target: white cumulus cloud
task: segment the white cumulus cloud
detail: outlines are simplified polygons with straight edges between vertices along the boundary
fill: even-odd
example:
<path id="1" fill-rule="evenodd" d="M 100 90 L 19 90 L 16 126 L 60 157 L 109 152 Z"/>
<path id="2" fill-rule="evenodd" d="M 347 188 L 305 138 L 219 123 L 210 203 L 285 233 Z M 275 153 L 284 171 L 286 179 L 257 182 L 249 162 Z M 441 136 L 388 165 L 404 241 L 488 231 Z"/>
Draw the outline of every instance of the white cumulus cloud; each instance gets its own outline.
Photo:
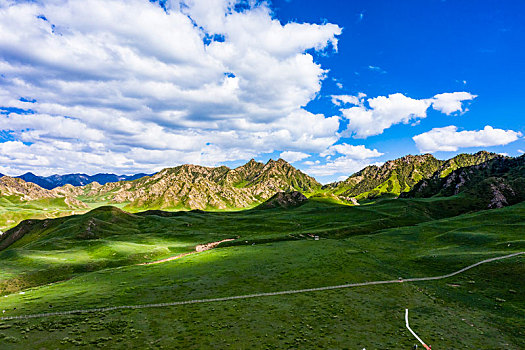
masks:
<path id="1" fill-rule="evenodd" d="M 345 156 L 341 156 L 329 161 L 324 164 L 312 165 L 304 170 L 309 174 L 316 176 L 333 178 L 336 175 L 341 175 L 337 178 L 342 177 L 346 178 L 351 175 L 369 165 L 381 165 L 381 162 L 373 162 L 368 159 L 353 159 Z"/>
<path id="2" fill-rule="evenodd" d="M 384 154 L 374 149 L 372 150 L 367 148 L 363 145 L 351 145 L 344 143 L 331 146 L 325 151 L 320 154 L 321 156 L 325 156 L 339 154 L 343 155 L 351 159 L 358 159 L 363 160 L 361 159 L 375 158 L 380 156 Z"/>
<path id="3" fill-rule="evenodd" d="M 485 126 L 483 130 L 463 131 L 459 131 L 456 126 L 451 125 L 443 128 L 435 128 L 427 132 L 414 136 L 413 139 L 421 152 L 452 151 L 456 151 L 460 148 L 469 147 L 484 147 L 501 145 L 505 145 L 515 141 L 523 135 L 521 133 L 511 130 L 496 129 L 490 126 Z"/>
<path id="4" fill-rule="evenodd" d="M 365 138 L 376 135 L 382 134 L 385 130 L 396 124 L 401 124 L 417 123 L 419 120 L 427 117 L 427 111 L 430 107 L 443 113 L 449 115 L 456 112 L 464 112 L 463 105 L 463 101 L 473 100 L 477 96 L 466 92 L 448 93 L 438 94 L 431 98 L 423 99 L 416 99 L 408 97 L 400 93 L 391 94 L 387 96 L 381 96 L 365 99 L 366 95 L 362 94 L 357 96 L 345 95 L 340 95 L 332 96 L 332 102 L 338 106 L 343 106 L 340 110 L 343 117 L 347 119 L 349 123 L 346 131 L 346 135 L 356 138 Z M 351 107 L 344 106 L 344 104 L 355 105 Z"/>
<path id="5" fill-rule="evenodd" d="M 321 177 L 321 182 L 324 178 L 331 180 L 335 177 L 343 177 L 345 178 L 367 166 L 373 164 L 382 164 L 371 159 L 382 156 L 384 154 L 374 149 L 369 149 L 362 145 L 352 145 L 345 143 L 335 145 L 331 146 L 319 155 L 327 159 L 323 162 L 304 162 L 303 164 L 309 166 L 304 170 L 310 174 Z"/>
<path id="6" fill-rule="evenodd" d="M 279 157 L 291 163 L 293 163 L 307 158 L 311 155 L 306 153 L 300 152 L 290 151 L 286 151 L 281 153 Z"/>
<path id="7" fill-rule="evenodd" d="M 452 114 L 456 112 L 464 112 L 463 105 L 462 101 L 467 101 L 472 100 L 478 96 L 474 95 L 468 92 L 455 92 L 453 93 L 444 93 L 435 95 L 432 100 L 432 107 L 437 110 L 447 115 Z"/>
<path id="8" fill-rule="evenodd" d="M 348 131 L 357 138 L 364 138 L 375 135 L 381 134 L 386 129 L 395 124 L 402 123 L 406 124 L 412 121 L 426 117 L 426 111 L 432 103 L 428 100 L 419 100 L 408 97 L 400 93 L 396 93 L 388 96 L 381 96 L 367 99 L 368 107 L 364 105 L 341 109 L 342 115 L 349 120 Z"/>
<path id="9" fill-rule="evenodd" d="M 0 0 L 0 111 L 0 131 L 10 134 L 16 143 L 1 146 L 15 148 L 19 158 L 5 156 L 1 161 L 5 172 L 16 173 L 26 169 L 28 163 L 38 173 L 83 171 L 87 172 L 108 171 L 149 171 L 186 162 L 214 165 L 225 161 L 241 159 L 272 151 L 321 152 L 338 140 L 339 118 L 309 113 L 303 107 L 318 94 L 327 73 L 309 52 L 313 50 L 337 50 L 337 38 L 342 29 L 334 24 L 282 23 L 274 17 L 268 3 L 251 3 L 241 11 L 234 10 L 238 0 L 171 0 L 163 7 L 147 0 L 61 0 L 21 2 Z M 20 110 L 32 111 L 25 115 Z"/>

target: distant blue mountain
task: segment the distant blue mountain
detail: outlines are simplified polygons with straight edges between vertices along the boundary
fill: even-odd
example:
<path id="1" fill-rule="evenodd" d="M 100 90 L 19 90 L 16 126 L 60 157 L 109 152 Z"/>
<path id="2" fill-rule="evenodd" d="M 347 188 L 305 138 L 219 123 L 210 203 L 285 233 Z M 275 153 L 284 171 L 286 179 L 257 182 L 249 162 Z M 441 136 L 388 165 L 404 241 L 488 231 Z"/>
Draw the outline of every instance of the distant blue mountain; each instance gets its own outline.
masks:
<path id="1" fill-rule="evenodd" d="M 46 189 L 51 189 L 69 184 L 76 186 L 83 186 L 93 182 L 97 182 L 103 185 L 110 182 L 129 181 L 137 179 L 145 176 L 149 176 L 151 174 L 138 173 L 140 174 L 130 175 L 100 174 L 96 174 L 91 176 L 86 174 L 77 174 L 53 175 L 46 177 L 38 176 L 30 172 L 15 177 L 25 180 L 25 181 L 34 183 Z"/>

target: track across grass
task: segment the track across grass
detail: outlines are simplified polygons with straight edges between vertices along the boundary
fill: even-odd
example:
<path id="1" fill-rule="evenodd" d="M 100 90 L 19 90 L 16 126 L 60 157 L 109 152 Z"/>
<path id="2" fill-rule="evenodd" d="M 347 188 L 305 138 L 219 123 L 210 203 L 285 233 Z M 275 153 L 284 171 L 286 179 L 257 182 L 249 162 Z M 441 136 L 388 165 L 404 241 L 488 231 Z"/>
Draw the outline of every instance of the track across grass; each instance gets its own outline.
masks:
<path id="1" fill-rule="evenodd" d="M 374 281 L 321 287 L 293 290 L 261 293 L 224 297 L 171 302 L 136 305 L 126 305 L 98 308 L 84 309 L 35 314 L 0 317 L 0 321 L 35 318 L 66 315 L 81 314 L 97 312 L 105 312 L 126 309 L 134 309 L 157 308 L 191 304 L 219 302 L 224 301 L 264 297 L 269 296 L 285 295 L 338 289 L 365 286 L 388 284 L 409 282 L 413 282 L 437 280 L 449 278 L 464 272 L 482 264 L 504 259 L 510 258 L 524 254 L 525 252 L 518 252 L 503 256 L 486 259 L 446 275 L 427 277 L 380 281 Z"/>

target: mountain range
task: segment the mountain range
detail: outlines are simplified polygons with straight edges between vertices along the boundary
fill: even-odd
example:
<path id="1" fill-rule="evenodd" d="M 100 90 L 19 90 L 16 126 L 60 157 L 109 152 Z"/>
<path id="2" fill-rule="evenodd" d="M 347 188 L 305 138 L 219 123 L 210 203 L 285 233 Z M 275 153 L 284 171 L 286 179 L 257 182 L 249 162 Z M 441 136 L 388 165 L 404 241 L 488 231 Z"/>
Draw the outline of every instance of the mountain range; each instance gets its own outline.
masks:
<path id="1" fill-rule="evenodd" d="M 417 183 L 409 192 L 404 193 L 402 197 L 417 198 L 464 196 L 472 202 L 478 202 L 486 208 L 499 208 L 517 203 L 525 200 L 525 156 L 515 158 L 505 157 L 494 157 L 486 162 L 458 168 L 452 171 L 446 176 L 442 176 L 438 173 Z"/>
<path id="2" fill-rule="evenodd" d="M 371 199 L 383 196 L 398 196 L 402 193 L 408 192 L 420 181 L 434 177 L 441 178 L 445 177 L 455 170 L 460 168 L 484 163 L 495 158 L 505 158 L 498 154 L 481 151 L 475 154 L 461 154 L 447 160 L 439 160 L 430 154 L 418 155 L 408 155 L 404 157 L 389 161 L 380 166 L 369 166 L 347 178 L 346 180 L 326 185 L 323 188 L 341 197 L 354 197 L 358 200 L 367 199 Z"/>
<path id="3" fill-rule="evenodd" d="M 233 169 L 224 166 L 218 167 L 206 167 L 188 164 L 172 168 L 167 168 L 151 176 L 147 176 L 134 181 L 125 181 L 114 183 L 108 183 L 102 186 L 96 183 L 81 187 L 72 187 L 62 188 L 64 195 L 86 198 L 92 200 L 125 204 L 125 208 L 130 210 L 147 209 L 195 209 L 208 210 L 213 209 L 220 210 L 244 208 L 253 206 L 269 198 L 277 192 L 298 191 L 309 195 L 321 189 L 321 184 L 311 177 L 298 170 L 282 159 L 269 161 L 265 164 L 252 159 L 244 165 Z"/>
<path id="4" fill-rule="evenodd" d="M 106 173 L 101 173 L 93 175 L 82 174 L 80 173 L 75 174 L 57 175 L 57 174 L 45 177 L 36 175 L 30 172 L 15 177 L 27 181 L 36 184 L 45 189 L 49 189 L 49 190 L 69 184 L 75 186 L 83 186 L 95 182 L 103 185 L 110 182 L 126 181 L 130 181 L 149 175 L 147 174 L 141 173 L 133 175 L 118 175 Z M 2 173 L 0 177 L 4 176 Z"/>
<path id="5" fill-rule="evenodd" d="M 355 205 L 380 198 L 449 196 L 460 195 L 470 198 L 481 208 L 500 207 L 521 201 L 525 196 L 523 192 L 525 174 L 524 157 L 513 158 L 483 151 L 474 154 L 461 154 L 447 160 L 439 160 L 429 154 L 404 157 L 387 162 L 380 166 L 369 166 L 350 176 L 346 180 L 324 185 L 281 159 L 263 163 L 252 160 L 241 166 L 231 169 L 225 166 L 209 167 L 188 164 L 164 169 L 157 173 L 132 180 L 101 183 L 95 181 L 81 186 L 67 184 L 50 190 L 20 178 L 0 177 L 0 199 L 15 203 L 33 203 L 43 200 L 60 200 L 61 206 L 69 210 L 84 210 L 106 204 L 115 205 L 131 212 L 146 210 L 233 210 L 254 207 L 264 202 L 279 192 L 299 192 L 308 197 L 315 197 L 342 204 Z M 100 174 L 106 181 L 117 175 Z M 66 182 L 68 176 L 56 176 Z"/>

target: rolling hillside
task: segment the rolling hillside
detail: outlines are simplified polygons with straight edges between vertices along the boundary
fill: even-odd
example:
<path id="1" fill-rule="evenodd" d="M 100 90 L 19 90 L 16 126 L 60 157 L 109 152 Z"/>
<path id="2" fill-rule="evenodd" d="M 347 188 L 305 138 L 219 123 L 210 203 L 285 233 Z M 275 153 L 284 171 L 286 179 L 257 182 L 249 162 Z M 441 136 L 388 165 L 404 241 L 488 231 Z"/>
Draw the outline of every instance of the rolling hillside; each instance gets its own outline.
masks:
<path id="1" fill-rule="evenodd" d="M 262 339 L 273 348 L 339 348 L 356 343 L 359 348 L 412 347 L 413 340 L 404 328 L 403 311 L 409 307 L 419 331 L 428 343 L 441 348 L 469 347 L 523 349 L 523 282 L 515 277 L 523 274 L 522 256 L 487 264 L 448 279 L 397 283 L 404 278 L 441 276 L 482 260 L 523 251 L 525 157 L 511 158 L 482 153 L 475 156 L 463 155 L 448 161 L 436 161 L 432 156 L 404 157 L 378 169 L 362 171 L 358 185 L 365 189 L 368 175 L 381 186 L 381 174 L 411 190 L 394 199 L 386 197 L 357 206 L 335 204 L 339 194 L 326 192 L 316 181 L 281 160 L 261 164 L 252 160 L 240 168 L 211 168 L 188 165 L 167 169 L 153 176 L 131 181 L 102 185 L 95 183 L 82 187 L 66 186 L 49 191 L 19 179 L 2 178 L 2 201 L 18 199 L 19 206 L 77 197 L 94 206 L 113 201 L 136 210 L 133 214 L 112 206 L 101 206 L 86 213 L 56 218 L 26 220 L 0 235 L 0 308 L 9 316 L 72 310 L 215 298 L 358 283 L 361 287 L 219 302 L 152 308 L 145 308 L 0 322 L 0 345 L 20 349 L 37 346 L 41 348 L 146 346 L 197 348 L 256 348 Z M 162 205 L 211 208 L 215 205 L 251 205 L 255 208 L 241 211 L 159 211 Z M 362 282 L 396 280 L 393 284 L 364 286 Z M 198 253 L 197 246 L 213 243 L 215 249 Z M 176 327 L 177 337 L 165 336 Z M 141 206 L 150 210 L 136 212 Z"/>
<path id="2" fill-rule="evenodd" d="M 309 200 L 299 207 L 233 212 L 149 212 L 130 214 L 111 207 L 99 208 L 83 215 L 23 223 L 24 236 L 0 252 L 0 308 L 8 316 L 105 307 L 203 299 L 402 278 L 444 275 L 484 259 L 523 251 L 523 203 L 505 208 L 453 216 L 468 208 L 456 205 L 453 197 L 387 200 L 371 205 L 350 207 Z M 404 309 L 409 308 L 418 332 L 434 348 L 522 349 L 524 345 L 523 290 L 523 256 L 477 267 L 462 274 L 445 280 L 371 286 L 209 303 L 111 311 L 20 320 L 0 321 L 0 347 L 13 348 L 129 347 L 198 348 L 257 348 L 262 343 L 271 348 L 343 348 L 349 343 L 361 348 L 411 348 L 415 342 L 404 326 Z M 157 264 L 143 266 L 138 263 L 171 257 L 195 250 L 195 245 L 234 238 L 216 249 Z M 318 235 L 322 238 L 316 242 L 312 235 Z"/>

